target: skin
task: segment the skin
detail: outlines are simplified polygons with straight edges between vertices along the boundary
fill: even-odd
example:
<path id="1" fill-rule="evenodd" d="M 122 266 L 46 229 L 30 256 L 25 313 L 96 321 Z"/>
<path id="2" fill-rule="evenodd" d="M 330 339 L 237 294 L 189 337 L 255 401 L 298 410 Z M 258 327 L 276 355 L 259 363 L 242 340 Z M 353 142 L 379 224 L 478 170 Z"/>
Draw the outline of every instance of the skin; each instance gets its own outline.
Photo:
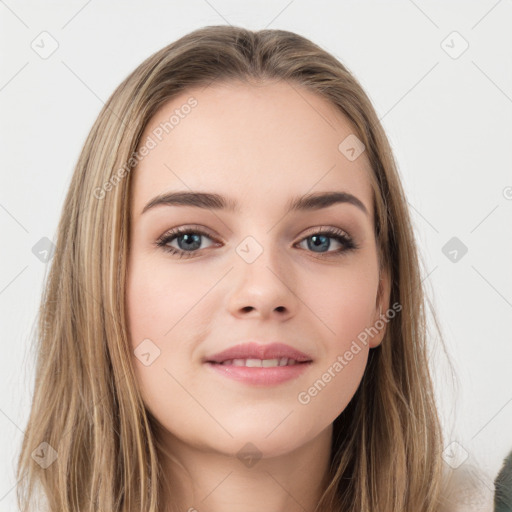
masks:
<path id="1" fill-rule="evenodd" d="M 146 338 L 160 349 L 160 355 L 147 367 L 134 355 L 135 372 L 147 408 L 163 427 L 159 434 L 171 457 L 163 461 L 164 471 L 173 483 L 172 500 L 180 509 L 220 512 L 268 510 L 293 512 L 313 510 L 325 486 L 334 419 L 344 410 L 360 384 L 370 350 L 382 341 L 384 329 L 370 340 L 306 405 L 298 400 L 299 393 L 308 390 L 350 347 L 352 342 L 388 308 L 389 279 L 379 272 L 368 161 L 365 153 L 351 162 L 338 149 L 338 144 L 355 131 L 346 118 L 321 96 L 282 82 L 267 82 L 256 85 L 234 82 L 189 90 L 162 106 L 147 126 L 142 141 L 193 94 L 199 104 L 132 170 L 131 235 L 128 276 L 127 305 L 132 352 Z M 273 386 L 252 386 L 212 373 L 202 362 L 202 358 L 249 339 L 283 341 L 312 356 L 313 364 L 298 378 Z M 239 200 L 240 213 L 187 206 L 160 205 L 141 213 L 145 205 L 158 194 L 175 190 L 214 192 Z M 367 207 L 368 215 L 349 202 L 314 211 L 285 213 L 285 205 L 290 197 L 325 191 L 346 191 L 356 196 Z M 211 235 L 199 237 L 200 246 L 190 258 L 179 258 L 154 245 L 158 238 L 174 227 L 204 227 Z M 307 247 L 319 227 L 340 228 L 358 244 L 358 249 L 335 254 L 344 245 L 331 237 L 328 248 Z M 250 264 L 235 250 L 248 235 L 256 239 L 264 252 Z M 250 467 L 236 456 L 248 442 L 256 447 L 261 457 Z M 167 244 L 184 251 L 183 235 Z"/>

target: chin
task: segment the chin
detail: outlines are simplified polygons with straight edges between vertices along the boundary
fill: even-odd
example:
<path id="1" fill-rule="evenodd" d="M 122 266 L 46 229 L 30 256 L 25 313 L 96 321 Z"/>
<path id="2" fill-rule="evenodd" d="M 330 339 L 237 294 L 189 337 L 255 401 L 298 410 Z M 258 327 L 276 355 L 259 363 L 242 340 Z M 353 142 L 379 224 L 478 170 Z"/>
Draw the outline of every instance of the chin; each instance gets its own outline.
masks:
<path id="1" fill-rule="evenodd" d="M 225 442 L 222 447 L 219 447 L 219 451 L 232 457 L 236 457 L 245 465 L 249 468 L 253 466 L 260 459 L 268 459 L 285 455 L 299 448 L 302 444 L 301 440 L 296 440 L 290 439 L 290 436 L 286 436 L 286 442 L 279 435 L 272 439 L 272 435 L 266 438 L 266 433 L 260 433 L 257 437 L 250 435 L 236 437 Z"/>
<path id="2" fill-rule="evenodd" d="M 287 419 L 283 421 L 281 417 L 278 421 L 272 421 L 270 428 L 264 421 L 256 424 L 245 424 L 239 425 L 235 428 L 227 429 L 233 436 L 232 438 L 223 435 L 221 443 L 225 451 L 233 455 L 238 456 L 240 450 L 255 448 L 259 453 L 262 458 L 276 457 L 294 451 L 310 441 L 315 437 L 315 433 L 308 435 L 307 431 L 289 423 Z"/>

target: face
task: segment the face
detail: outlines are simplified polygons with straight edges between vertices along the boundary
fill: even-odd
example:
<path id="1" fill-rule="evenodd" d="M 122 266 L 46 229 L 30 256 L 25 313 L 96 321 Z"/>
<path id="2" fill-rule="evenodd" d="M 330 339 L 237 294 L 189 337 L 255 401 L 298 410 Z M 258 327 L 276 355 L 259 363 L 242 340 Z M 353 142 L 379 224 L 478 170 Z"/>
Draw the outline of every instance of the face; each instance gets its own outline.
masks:
<path id="1" fill-rule="evenodd" d="M 326 430 L 345 408 L 361 382 L 369 351 L 381 342 L 384 331 L 363 340 L 365 329 L 372 327 L 389 304 L 378 300 L 388 295 L 387 275 L 380 274 L 374 230 L 370 168 L 364 152 L 354 160 L 337 147 L 355 131 L 346 118 L 324 99 L 297 86 L 276 82 L 257 85 L 231 83 L 190 90 L 161 107 L 147 126 L 141 143 L 151 137 L 156 143 L 132 172 L 131 239 L 126 300 L 133 362 L 145 405 L 174 440 L 202 449 L 234 454 L 247 442 L 253 443 L 264 457 L 292 451 Z M 255 384 L 230 378 L 211 368 L 203 359 L 246 341 L 284 343 L 307 354 L 312 361 L 295 377 L 275 384 Z M 198 206 L 185 201 L 149 205 L 155 197 L 170 193 L 194 191 L 222 196 L 228 206 L 221 208 L 219 202 L 204 201 Z M 289 203 L 302 196 L 342 192 L 356 199 L 319 204 L 314 208 L 289 209 Z M 174 114 L 173 128 L 161 129 Z"/>

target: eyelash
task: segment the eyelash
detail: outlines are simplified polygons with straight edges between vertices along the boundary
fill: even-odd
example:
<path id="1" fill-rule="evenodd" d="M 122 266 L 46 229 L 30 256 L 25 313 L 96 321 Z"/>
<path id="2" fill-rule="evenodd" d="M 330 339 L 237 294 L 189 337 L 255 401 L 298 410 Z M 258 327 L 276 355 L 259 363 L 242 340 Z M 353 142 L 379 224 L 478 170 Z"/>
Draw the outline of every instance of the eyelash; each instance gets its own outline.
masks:
<path id="1" fill-rule="evenodd" d="M 210 234 L 200 228 L 182 227 L 178 227 L 163 234 L 155 243 L 157 247 L 161 248 L 166 252 L 181 258 L 185 258 L 196 257 L 193 255 L 201 250 L 194 251 L 185 251 L 166 245 L 179 236 L 189 234 L 196 234 L 204 236 L 214 240 Z M 341 243 L 345 247 L 333 251 L 329 251 L 325 253 L 315 253 L 323 257 L 342 256 L 348 252 L 359 249 L 359 246 L 346 233 L 339 229 L 335 228 L 317 228 L 320 230 L 314 232 L 300 240 L 300 243 L 309 238 L 315 235 L 327 235 Z"/>

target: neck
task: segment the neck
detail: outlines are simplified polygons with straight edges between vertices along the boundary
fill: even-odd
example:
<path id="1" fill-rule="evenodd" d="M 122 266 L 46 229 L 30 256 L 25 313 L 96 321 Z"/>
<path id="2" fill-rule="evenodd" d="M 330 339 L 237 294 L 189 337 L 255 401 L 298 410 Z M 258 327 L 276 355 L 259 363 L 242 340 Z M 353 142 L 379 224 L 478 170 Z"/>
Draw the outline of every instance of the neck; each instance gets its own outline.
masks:
<path id="1" fill-rule="evenodd" d="M 163 472 L 165 481 L 162 486 L 162 502 L 165 512 L 183 511 L 192 512 L 259 512 L 263 510 L 270 510 L 274 512 L 295 512 L 314 511 L 329 480 L 329 465 L 332 436 L 332 424 L 313 439 L 289 452 L 275 456 L 260 453 L 255 457 L 251 457 L 249 446 L 245 454 L 242 449 L 233 455 L 224 453 L 209 447 L 196 447 L 183 443 L 168 432 L 164 433 L 163 445 L 165 453 L 161 455 Z"/>

